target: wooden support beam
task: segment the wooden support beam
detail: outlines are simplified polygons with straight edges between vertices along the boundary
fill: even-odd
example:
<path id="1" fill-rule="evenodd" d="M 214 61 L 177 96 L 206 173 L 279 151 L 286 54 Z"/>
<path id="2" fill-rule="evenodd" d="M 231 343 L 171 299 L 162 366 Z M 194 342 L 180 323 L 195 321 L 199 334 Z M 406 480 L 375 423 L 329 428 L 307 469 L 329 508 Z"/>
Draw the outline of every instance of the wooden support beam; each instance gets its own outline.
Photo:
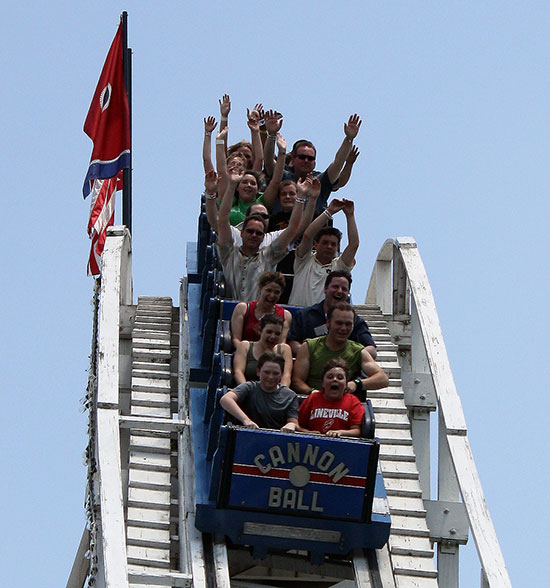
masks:
<path id="1" fill-rule="evenodd" d="M 173 419 L 133 416 L 119 416 L 120 427 L 126 429 L 136 428 L 137 429 L 157 431 L 177 432 L 182 430 L 190 425 L 189 419 L 182 420 L 180 419 Z"/>
<path id="2" fill-rule="evenodd" d="M 88 575 L 90 561 L 85 556 L 85 555 L 89 548 L 89 533 L 88 529 L 84 528 L 83 532 L 75 558 L 66 586 L 66 588 L 83 588 L 85 582 Z"/>

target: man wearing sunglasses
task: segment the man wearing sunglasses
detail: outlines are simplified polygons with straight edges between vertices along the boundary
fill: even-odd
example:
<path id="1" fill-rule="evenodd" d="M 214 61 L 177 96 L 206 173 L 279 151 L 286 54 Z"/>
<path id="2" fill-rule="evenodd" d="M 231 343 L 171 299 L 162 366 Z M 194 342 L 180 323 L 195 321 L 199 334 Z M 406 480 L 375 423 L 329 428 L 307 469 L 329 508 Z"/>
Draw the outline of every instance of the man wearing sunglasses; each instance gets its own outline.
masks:
<path id="1" fill-rule="evenodd" d="M 258 280 L 261 274 L 275 270 L 275 265 L 286 256 L 288 246 L 297 235 L 304 207 L 304 199 L 297 200 L 291 215 L 288 227 L 268 246 L 260 248 L 265 235 L 266 225 L 264 219 L 259 214 L 252 214 L 245 218 L 241 232 L 242 245 L 237 244 L 232 234 L 229 217 L 235 189 L 243 174 L 241 170 L 233 168 L 229 170 L 229 179 L 219 212 L 217 222 L 217 238 L 216 243 L 219 256 L 222 264 L 228 296 L 244 302 L 258 299 Z"/>
<path id="2" fill-rule="evenodd" d="M 316 204 L 315 214 L 320 214 L 326 206 L 328 199 L 353 147 L 353 142 L 358 133 L 362 122 L 357 114 L 352 114 L 344 128 L 344 139 L 335 156 L 333 161 L 324 172 L 315 171 L 316 157 L 316 150 L 312 142 L 303 139 L 296 142 L 290 154 L 289 164 L 283 174 L 283 180 L 290 179 L 296 181 L 304 178 L 311 172 L 321 183 L 321 192 Z M 264 159 L 266 172 L 271 176 L 274 166 L 274 148 L 277 136 L 282 124 L 282 119 L 277 117 L 277 113 L 271 115 L 272 111 L 268 111 L 265 116 L 266 129 L 268 133 L 264 148 Z M 271 210 L 272 215 L 279 211 L 280 203 L 276 200 Z"/>

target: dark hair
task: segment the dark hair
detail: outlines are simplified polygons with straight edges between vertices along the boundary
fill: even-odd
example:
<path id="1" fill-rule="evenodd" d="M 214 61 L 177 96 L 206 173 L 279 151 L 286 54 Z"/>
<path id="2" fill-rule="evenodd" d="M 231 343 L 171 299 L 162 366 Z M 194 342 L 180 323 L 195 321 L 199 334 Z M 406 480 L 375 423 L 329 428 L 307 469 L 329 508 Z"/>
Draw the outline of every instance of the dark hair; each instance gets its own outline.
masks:
<path id="1" fill-rule="evenodd" d="M 256 180 L 258 188 L 259 190 L 260 182 L 260 178 L 259 173 L 253 170 L 245 170 L 239 182 L 239 184 L 246 175 L 252 175 Z M 235 191 L 232 205 L 235 206 L 238 202 L 240 198 L 240 195 L 238 189 L 238 184 L 235 190 Z"/>
<path id="2" fill-rule="evenodd" d="M 260 333 L 267 324 L 277 324 L 283 326 L 284 322 L 282 317 L 274 313 L 269 313 L 262 316 L 259 321 L 260 329 Z"/>
<path id="3" fill-rule="evenodd" d="M 229 158 L 236 159 L 242 159 L 245 166 L 249 163 L 248 162 L 245 156 L 240 152 L 234 151 L 230 153 L 228 153 L 227 160 L 231 159 Z"/>
<path id="4" fill-rule="evenodd" d="M 244 146 L 248 147 L 251 151 L 253 157 L 254 156 L 254 152 L 251 143 L 243 139 L 239 142 L 230 146 L 227 150 L 227 156 L 229 156 L 238 151 L 238 149 Z"/>
<path id="5" fill-rule="evenodd" d="M 291 155 L 294 158 L 299 147 L 308 147 L 312 148 L 315 152 L 315 156 L 316 154 L 316 149 L 312 142 L 308 140 L 302 139 L 295 142 L 292 148 Z"/>
<path id="6" fill-rule="evenodd" d="M 281 372 L 284 372 L 285 362 L 284 358 L 280 355 L 272 351 L 266 351 L 262 353 L 258 359 L 257 366 L 258 372 L 263 366 L 267 362 L 272 362 L 278 364 L 281 369 Z"/>
<path id="7" fill-rule="evenodd" d="M 269 283 L 273 282 L 280 286 L 282 290 L 284 290 L 286 283 L 285 279 L 282 273 L 273 271 L 269 271 L 262 274 L 259 278 L 258 285 L 260 290 Z"/>
<path id="8" fill-rule="evenodd" d="M 348 288 L 351 289 L 352 278 L 350 273 L 346 271 L 342 270 L 336 270 L 329 273 L 325 281 L 324 287 L 327 288 L 330 284 L 333 278 L 342 277 L 346 278 L 348 282 Z"/>
<path id="9" fill-rule="evenodd" d="M 346 377 L 347 382 L 350 378 L 350 372 L 349 367 L 346 361 L 342 358 L 333 358 L 326 363 L 321 373 L 321 381 L 327 372 L 334 368 L 341 368 L 344 370 Z"/>
<path id="10" fill-rule="evenodd" d="M 340 301 L 333 306 L 328 309 L 327 314 L 327 319 L 331 319 L 332 315 L 335 310 L 345 311 L 349 311 L 353 312 L 354 318 L 356 313 L 354 309 L 350 304 L 346 302 Z"/>
<path id="11" fill-rule="evenodd" d="M 264 226 L 264 235 L 265 233 L 265 224 L 264 219 L 258 214 L 254 213 L 244 218 L 242 229 L 243 231 L 249 223 L 253 220 L 256 220 L 262 223 L 262 226 Z"/>
<path id="12" fill-rule="evenodd" d="M 293 185 L 297 190 L 297 184 L 294 180 L 290 179 L 284 179 L 286 180 L 282 180 L 279 184 L 279 185 L 278 189 L 280 193 L 281 188 L 282 188 L 288 185 Z"/>
<path id="13" fill-rule="evenodd" d="M 245 212 L 245 217 L 247 217 L 251 215 L 252 214 L 260 214 L 258 213 L 253 213 L 252 211 L 252 207 L 255 206 L 262 206 L 268 210 L 266 206 L 261 202 L 252 202 Z M 265 221 L 267 219 L 263 219 L 265 223 Z"/>
<path id="14" fill-rule="evenodd" d="M 340 230 L 334 227 L 324 227 L 318 231 L 314 238 L 314 242 L 319 242 L 322 237 L 326 235 L 332 236 L 336 237 L 338 241 L 338 245 L 340 245 L 342 234 Z"/>

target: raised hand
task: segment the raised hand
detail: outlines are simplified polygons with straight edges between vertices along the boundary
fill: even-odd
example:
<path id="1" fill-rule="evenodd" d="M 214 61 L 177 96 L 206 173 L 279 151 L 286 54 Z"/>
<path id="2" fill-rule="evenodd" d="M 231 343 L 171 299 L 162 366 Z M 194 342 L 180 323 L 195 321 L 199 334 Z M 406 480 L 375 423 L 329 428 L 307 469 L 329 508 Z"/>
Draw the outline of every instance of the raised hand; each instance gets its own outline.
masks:
<path id="1" fill-rule="evenodd" d="M 243 171 L 241 167 L 239 166 L 232 166 L 228 171 L 228 176 L 230 184 L 235 185 L 239 183 L 243 176 Z"/>
<path id="2" fill-rule="evenodd" d="M 349 216 L 354 214 L 354 201 L 343 198 L 342 201 L 344 203 L 343 208 L 342 208 L 346 216 Z"/>
<path id="3" fill-rule="evenodd" d="M 210 133 L 215 129 L 217 124 L 216 120 L 213 116 L 209 116 L 209 117 L 203 119 L 204 121 L 205 132 L 210 132 Z"/>
<path id="4" fill-rule="evenodd" d="M 318 177 L 312 178 L 312 179 L 310 192 L 309 190 L 309 197 L 312 198 L 316 199 L 320 194 L 321 190 L 321 183 Z"/>
<path id="5" fill-rule="evenodd" d="M 345 135 L 348 139 L 353 140 L 357 135 L 362 122 L 357 113 L 350 116 L 347 124 L 344 124 L 344 131 Z"/>
<path id="6" fill-rule="evenodd" d="M 354 144 L 351 151 L 346 160 L 349 164 L 354 164 L 360 154 L 360 152 L 357 146 L 355 145 Z"/>
<path id="7" fill-rule="evenodd" d="M 279 153 L 285 153 L 286 151 L 286 141 L 279 133 L 276 140 L 277 146 Z"/>
<path id="8" fill-rule="evenodd" d="M 230 98 L 228 94 L 224 94 L 224 95 L 220 101 L 219 99 L 220 111 L 221 116 L 223 116 L 227 117 L 230 111 L 231 107 L 231 103 Z"/>
<path id="9" fill-rule="evenodd" d="M 260 120 L 264 118 L 264 113 L 263 104 L 259 103 L 258 103 L 254 106 L 254 110 L 258 113 Z"/>
<path id="10" fill-rule="evenodd" d="M 205 182 L 204 180 L 205 190 L 206 194 L 215 194 L 217 191 L 219 179 L 214 169 L 212 169 L 205 174 Z"/>
<path id="11" fill-rule="evenodd" d="M 265 111 L 265 126 L 267 131 L 270 135 L 274 135 L 278 133 L 281 129 L 283 120 L 280 114 L 276 111 L 272 110 Z"/>
<path id="12" fill-rule="evenodd" d="M 331 215 L 337 214 L 336 213 L 344 208 L 345 204 L 344 200 L 335 198 L 329 203 L 328 210 Z"/>
<path id="13" fill-rule="evenodd" d="M 304 198 L 308 194 L 311 189 L 312 183 L 313 178 L 311 172 L 304 178 L 298 179 L 296 183 L 297 189 L 297 198 Z"/>
<path id="14" fill-rule="evenodd" d="M 247 107 L 247 124 L 251 131 L 259 131 L 259 124 L 260 116 L 257 110 L 253 109 L 251 112 Z"/>

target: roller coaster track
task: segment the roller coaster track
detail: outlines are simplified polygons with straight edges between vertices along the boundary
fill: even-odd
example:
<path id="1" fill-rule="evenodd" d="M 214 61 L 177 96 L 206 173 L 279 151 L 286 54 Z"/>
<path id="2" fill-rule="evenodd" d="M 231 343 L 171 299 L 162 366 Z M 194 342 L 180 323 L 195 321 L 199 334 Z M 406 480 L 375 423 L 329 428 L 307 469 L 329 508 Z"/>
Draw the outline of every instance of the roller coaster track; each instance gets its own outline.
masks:
<path id="1" fill-rule="evenodd" d="M 356 550 L 349 560 L 328 558 L 319 566 L 312 565 L 303 553 L 271 553 L 260 562 L 242 548 L 227 547 L 223 538 L 202 534 L 194 527 L 194 479 L 189 404 L 190 380 L 188 314 L 198 309 L 188 308 L 186 278 L 182 281 L 180 307 L 176 309 L 169 298 L 141 298 L 133 305 L 130 237 L 124 227 L 112 227 L 107 238 L 100 292 L 96 296 L 97 324 L 93 335 L 89 385 L 85 401 L 89 414 L 88 478 L 86 506 L 87 521 L 66 588 L 100 587 L 128 588 L 141 586 L 248 587 L 273 584 L 300 586 L 307 584 L 383 588 L 458 588 L 459 546 L 466 542 L 471 529 L 481 565 L 480 587 L 505 588 L 511 585 L 485 500 L 468 441 L 465 420 L 453 380 L 428 279 L 414 239 L 402 238 L 386 241 L 377 257 L 365 303 L 355 309 L 366 318 L 378 346 L 378 361 L 391 378 L 387 389 L 369 393 L 375 413 L 381 446 L 379 466 L 383 471 L 393 525 L 388 545 L 379 550 Z M 430 427 L 437 424 L 438 444 L 437 462 L 430 454 Z M 432 499 L 430 471 L 437 468 L 437 499 Z"/>

